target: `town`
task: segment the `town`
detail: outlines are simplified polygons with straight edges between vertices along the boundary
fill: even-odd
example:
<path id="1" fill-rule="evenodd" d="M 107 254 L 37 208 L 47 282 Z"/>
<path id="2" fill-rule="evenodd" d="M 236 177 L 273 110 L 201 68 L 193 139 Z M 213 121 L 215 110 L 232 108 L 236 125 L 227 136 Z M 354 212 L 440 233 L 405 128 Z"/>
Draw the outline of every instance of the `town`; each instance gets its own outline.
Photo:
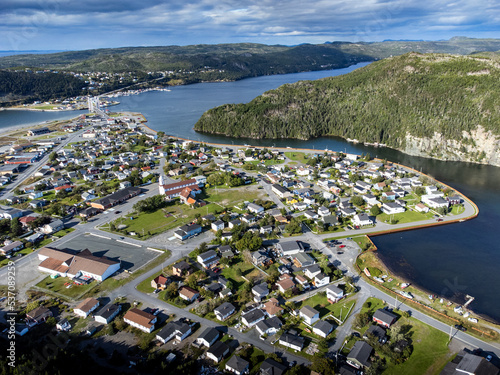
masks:
<path id="1" fill-rule="evenodd" d="M 39 126 L 28 131 L 14 144 L 1 147 L 0 184 L 1 266 L 16 263 L 18 301 L 15 330 L 20 340 L 38 341 L 48 334 L 69 335 L 74 350 L 86 350 L 100 366 L 111 366 L 123 372 L 147 372 L 173 365 L 183 373 L 333 374 L 381 373 L 389 368 L 403 374 L 410 367 L 425 372 L 437 358 L 421 361 L 422 350 L 433 353 L 446 348 L 439 360 L 444 374 L 453 374 L 455 370 L 499 372 L 494 347 L 480 340 L 485 335 L 496 341 L 498 335 L 466 308 L 426 295 L 392 275 L 374 260 L 369 234 L 464 221 L 478 214 L 472 201 L 451 188 L 411 168 L 363 155 L 338 152 L 208 144 L 175 138 L 147 128 L 143 115 L 135 113 L 105 113 L 98 108 L 95 114 L 81 116 L 57 127 Z M 453 321 L 453 352 L 447 352 L 449 324 Z M 423 312 L 432 309 L 444 319 L 434 321 Z M 6 314 L 5 296 L 0 308 Z"/>

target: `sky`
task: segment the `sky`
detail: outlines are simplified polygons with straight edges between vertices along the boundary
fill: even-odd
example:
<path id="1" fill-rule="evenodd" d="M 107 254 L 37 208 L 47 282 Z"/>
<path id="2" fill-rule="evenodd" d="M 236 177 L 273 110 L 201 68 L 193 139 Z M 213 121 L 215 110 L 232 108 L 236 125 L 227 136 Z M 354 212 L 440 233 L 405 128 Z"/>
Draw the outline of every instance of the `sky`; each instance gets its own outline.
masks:
<path id="1" fill-rule="evenodd" d="M 0 0 L 0 50 L 76 50 L 113 47 L 206 44 L 248 42 L 270 44 L 294 45 L 304 43 L 317 44 L 332 41 L 370 42 L 389 39 L 398 40 L 437 40 L 460 36 L 479 38 L 500 38 L 500 2 L 496 0 L 450 0 L 317 0 L 313 1 L 295 0 L 182 0 L 155 1 L 150 0 Z"/>

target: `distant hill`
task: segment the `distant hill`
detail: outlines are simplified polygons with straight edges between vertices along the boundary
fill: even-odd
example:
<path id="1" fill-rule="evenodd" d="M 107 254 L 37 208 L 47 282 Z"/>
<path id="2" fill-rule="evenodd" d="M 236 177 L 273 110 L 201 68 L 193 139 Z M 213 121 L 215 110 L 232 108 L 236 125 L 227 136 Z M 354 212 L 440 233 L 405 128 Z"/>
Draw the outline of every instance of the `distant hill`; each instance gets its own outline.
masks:
<path id="1" fill-rule="evenodd" d="M 195 130 L 237 137 L 270 138 L 293 138 L 304 139 L 327 135 L 356 139 L 363 142 L 378 142 L 414 155 L 428 156 L 448 160 L 458 160 L 487 163 L 500 166 L 500 91 L 498 85 L 500 78 L 500 54 L 489 52 L 466 56 L 410 53 L 378 61 L 345 75 L 313 81 L 304 81 L 293 84 L 286 84 L 275 90 L 268 91 L 247 104 L 225 105 L 207 111 L 195 125 Z"/>

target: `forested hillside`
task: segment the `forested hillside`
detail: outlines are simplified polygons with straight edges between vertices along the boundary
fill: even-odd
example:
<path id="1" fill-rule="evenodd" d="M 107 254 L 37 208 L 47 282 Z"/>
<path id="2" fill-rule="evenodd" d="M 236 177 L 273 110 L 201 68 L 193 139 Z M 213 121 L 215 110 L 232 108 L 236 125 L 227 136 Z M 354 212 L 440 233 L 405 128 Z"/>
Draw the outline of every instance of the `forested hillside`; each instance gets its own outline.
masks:
<path id="1" fill-rule="evenodd" d="M 284 85 L 276 90 L 267 92 L 247 104 L 226 105 L 207 111 L 195 126 L 194 130 L 240 137 L 265 138 L 292 138 L 305 139 L 326 135 L 357 139 L 364 142 L 378 142 L 410 153 L 448 159 L 478 161 L 500 165 L 498 153 L 500 129 L 500 91 L 498 87 L 500 68 L 498 54 L 489 54 L 466 56 L 409 53 L 401 56 L 378 61 L 346 75 L 313 81 L 307 81 Z"/>
<path id="2" fill-rule="evenodd" d="M 64 98 L 73 96 L 80 95 L 85 84 L 82 80 L 68 74 L 62 74 L 48 73 L 38 74 L 26 72 L 22 72 L 0 71 L 0 101 L 12 101 L 21 97 L 28 97 L 32 100 L 44 100 L 56 97 Z"/>

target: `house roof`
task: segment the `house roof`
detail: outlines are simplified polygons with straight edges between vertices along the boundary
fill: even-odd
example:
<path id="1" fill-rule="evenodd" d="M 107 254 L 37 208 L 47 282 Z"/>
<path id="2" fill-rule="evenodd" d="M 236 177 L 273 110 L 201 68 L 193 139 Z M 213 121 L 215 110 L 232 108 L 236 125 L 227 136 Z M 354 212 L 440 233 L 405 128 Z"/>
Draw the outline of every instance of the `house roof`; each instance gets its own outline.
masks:
<path id="1" fill-rule="evenodd" d="M 238 372 L 239 373 L 243 372 L 249 365 L 249 362 L 236 355 L 234 355 L 227 361 L 226 366 Z"/>
<path id="2" fill-rule="evenodd" d="M 160 275 L 153 279 L 153 281 L 157 284 L 163 285 L 167 283 L 168 279 L 168 278 L 163 275 Z"/>
<path id="3" fill-rule="evenodd" d="M 279 242 L 277 246 L 279 246 L 283 252 L 294 251 L 299 251 L 303 249 L 301 244 L 299 242 L 295 241 L 286 241 L 284 242 Z"/>
<path id="4" fill-rule="evenodd" d="M 90 311 L 93 307 L 99 304 L 99 302 L 97 299 L 93 298 L 87 298 L 78 304 L 75 308 L 75 310 L 80 310 L 86 312 Z"/>
<path id="5" fill-rule="evenodd" d="M 43 306 L 38 306 L 38 307 L 32 310 L 26 314 L 27 317 L 33 319 L 33 320 L 37 320 L 43 317 L 45 314 L 50 313 L 50 310 L 47 308 Z"/>
<path id="6" fill-rule="evenodd" d="M 214 250 L 210 250 L 198 255 L 203 262 L 209 259 L 213 258 L 218 255 L 217 254 Z"/>
<path id="7" fill-rule="evenodd" d="M 319 314 L 319 312 L 313 308 L 308 305 L 304 305 L 300 310 L 300 313 L 310 318 L 312 318 L 317 315 Z"/>
<path id="8" fill-rule="evenodd" d="M 388 324 L 391 324 L 397 317 L 396 315 L 385 309 L 379 309 L 374 313 L 373 318 L 381 321 Z"/>
<path id="9" fill-rule="evenodd" d="M 179 288 L 178 293 L 183 295 L 191 299 L 195 296 L 199 294 L 200 293 L 196 290 L 187 286 L 181 286 L 183 287 Z"/>
<path id="10" fill-rule="evenodd" d="M 177 332 L 178 332 L 182 335 L 189 331 L 190 327 L 188 324 L 178 321 L 174 321 L 166 324 L 157 334 L 157 336 L 159 336 L 165 340 L 170 337 Z"/>
<path id="11" fill-rule="evenodd" d="M 281 364 L 270 358 L 266 358 L 262 363 L 260 367 L 260 374 L 263 375 L 281 375 L 285 372 L 287 368 L 285 365 Z"/>
<path id="12" fill-rule="evenodd" d="M 280 286 L 283 290 L 287 290 L 292 288 L 296 285 L 295 284 L 292 279 L 284 279 L 284 280 L 277 282 L 276 285 Z"/>
<path id="13" fill-rule="evenodd" d="M 262 283 L 255 285 L 251 290 L 260 295 L 267 294 L 269 293 L 269 289 L 268 288 L 267 283 Z"/>
<path id="14" fill-rule="evenodd" d="M 296 346 L 300 346 L 301 348 L 304 344 L 304 338 L 300 336 L 294 335 L 288 333 L 284 333 L 280 336 L 279 341 L 280 341 Z"/>
<path id="15" fill-rule="evenodd" d="M 385 329 L 378 325 L 372 325 L 366 330 L 365 334 L 366 334 L 370 333 L 379 338 L 382 338 L 386 336 L 386 332 Z"/>
<path id="16" fill-rule="evenodd" d="M 210 349 L 208 349 L 207 353 L 210 353 L 217 358 L 220 358 L 224 356 L 229 350 L 229 349 L 228 345 L 221 341 L 217 341 Z"/>
<path id="17" fill-rule="evenodd" d="M 342 289 L 341 289 L 338 287 L 334 285 L 331 285 L 327 288 L 327 292 L 330 291 L 334 294 L 337 295 L 341 294 L 342 293 L 343 293 Z"/>
<path id="18" fill-rule="evenodd" d="M 283 308 L 279 305 L 279 301 L 275 298 L 271 298 L 264 304 L 264 308 L 263 309 L 270 315 L 275 315 L 283 310 Z"/>
<path id="19" fill-rule="evenodd" d="M 109 304 L 100 309 L 95 315 L 95 316 L 99 316 L 105 319 L 108 319 L 116 313 L 116 312 L 121 310 L 121 306 L 117 304 L 109 303 Z"/>
<path id="20" fill-rule="evenodd" d="M 321 320 L 317 322 L 314 327 L 315 330 L 318 330 L 326 335 L 327 335 L 332 331 L 333 327 L 333 325 L 326 321 L 322 320 Z"/>
<path id="21" fill-rule="evenodd" d="M 207 328 L 199 335 L 198 339 L 201 339 L 206 341 L 210 343 L 211 342 L 219 337 L 219 331 L 214 328 L 209 328 L 211 327 Z"/>
<path id="22" fill-rule="evenodd" d="M 225 302 L 218 307 L 213 311 L 217 313 L 217 312 L 223 316 L 225 316 L 235 310 L 235 308 L 232 304 L 228 302 Z"/>
<path id="23" fill-rule="evenodd" d="M 373 349 L 370 345 L 363 341 L 357 341 L 349 353 L 347 357 L 349 360 L 353 360 L 353 359 L 361 364 L 366 367 L 370 365 L 368 361 L 370 356 Z"/>
<path id="24" fill-rule="evenodd" d="M 256 321 L 265 317 L 265 315 L 263 311 L 259 309 L 255 309 L 246 314 L 241 318 L 243 318 L 250 324 Z"/>
<path id="25" fill-rule="evenodd" d="M 126 314 L 124 315 L 124 319 L 127 319 L 136 323 L 144 327 L 150 328 L 155 324 L 150 322 L 157 318 L 156 317 L 156 316 L 141 310 L 137 308 L 133 308 L 129 310 L 128 310 Z"/>
<path id="26" fill-rule="evenodd" d="M 185 261 L 181 261 L 173 265 L 173 268 L 180 269 L 178 270 L 185 271 L 191 269 L 191 268 L 190 264 Z"/>

